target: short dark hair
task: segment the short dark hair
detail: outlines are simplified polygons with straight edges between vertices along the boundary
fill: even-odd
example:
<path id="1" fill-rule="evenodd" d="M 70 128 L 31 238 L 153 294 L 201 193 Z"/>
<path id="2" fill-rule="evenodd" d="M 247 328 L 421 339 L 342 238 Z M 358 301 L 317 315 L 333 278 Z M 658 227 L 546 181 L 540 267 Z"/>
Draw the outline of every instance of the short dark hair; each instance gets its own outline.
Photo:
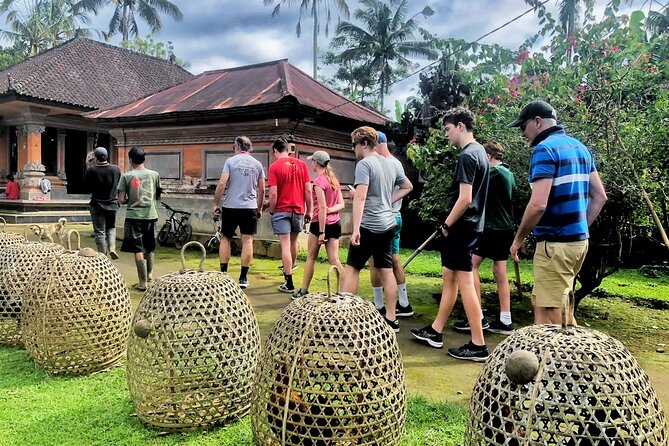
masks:
<path id="1" fill-rule="evenodd" d="M 252 143 L 250 139 L 248 137 L 244 136 L 239 136 L 235 138 L 234 144 L 238 146 L 243 151 L 247 152 L 252 150 Z"/>
<path id="2" fill-rule="evenodd" d="M 8 174 L 6 177 L 6 179 L 13 182 L 14 181 L 14 177 L 13 174 Z"/>
<path id="3" fill-rule="evenodd" d="M 456 107 L 445 111 L 442 117 L 442 121 L 443 125 L 449 124 L 449 123 L 455 126 L 460 122 L 464 124 L 468 131 L 473 131 L 473 127 L 476 123 L 476 119 L 473 113 L 468 109 L 464 107 Z"/>
<path id="4" fill-rule="evenodd" d="M 493 158 L 497 160 L 502 161 L 504 157 L 505 151 L 502 145 L 495 141 L 488 141 L 484 146 L 486 153 L 493 157 Z"/>
<path id="5" fill-rule="evenodd" d="M 281 153 L 281 152 L 285 152 L 289 150 L 289 144 L 287 140 L 283 137 L 279 137 L 273 142 L 272 147 L 273 151 L 274 149 Z"/>
<path id="6" fill-rule="evenodd" d="M 145 161 L 146 154 L 143 148 L 138 146 L 133 146 L 128 153 L 128 155 L 130 159 L 133 164 L 138 165 L 143 164 Z"/>

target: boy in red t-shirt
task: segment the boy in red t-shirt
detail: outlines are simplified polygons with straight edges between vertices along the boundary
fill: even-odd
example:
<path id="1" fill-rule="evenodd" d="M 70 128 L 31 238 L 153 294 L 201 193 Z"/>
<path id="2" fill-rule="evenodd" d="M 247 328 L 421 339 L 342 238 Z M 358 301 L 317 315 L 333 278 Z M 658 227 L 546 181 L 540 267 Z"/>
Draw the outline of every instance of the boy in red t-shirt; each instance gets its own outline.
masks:
<path id="1" fill-rule="evenodd" d="M 279 236 L 285 283 L 279 287 L 279 291 L 291 294 L 295 291 L 292 278 L 292 270 L 297 254 L 297 237 L 302 230 L 305 222 L 309 222 L 313 207 L 312 197 L 310 191 L 310 178 L 306 162 L 289 156 L 289 143 L 283 138 L 277 138 L 272 146 L 275 162 L 268 168 L 269 200 L 269 211 L 272 216 L 271 220 L 273 232 Z"/>
<path id="2" fill-rule="evenodd" d="M 20 187 L 18 183 L 14 181 L 14 177 L 11 173 L 5 177 L 8 181 L 6 185 L 6 192 L 7 199 L 12 200 L 18 200 L 20 195 Z"/>

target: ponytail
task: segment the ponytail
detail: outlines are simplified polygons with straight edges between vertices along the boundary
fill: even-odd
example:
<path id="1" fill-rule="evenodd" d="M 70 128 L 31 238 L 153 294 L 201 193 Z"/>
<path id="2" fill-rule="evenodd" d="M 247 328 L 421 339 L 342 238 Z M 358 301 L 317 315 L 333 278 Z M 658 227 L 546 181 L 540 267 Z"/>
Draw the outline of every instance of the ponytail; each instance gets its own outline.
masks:
<path id="1" fill-rule="evenodd" d="M 336 176 L 335 175 L 333 170 L 329 164 L 325 166 L 324 167 L 326 176 L 333 189 L 336 191 L 340 189 L 340 184 Z"/>

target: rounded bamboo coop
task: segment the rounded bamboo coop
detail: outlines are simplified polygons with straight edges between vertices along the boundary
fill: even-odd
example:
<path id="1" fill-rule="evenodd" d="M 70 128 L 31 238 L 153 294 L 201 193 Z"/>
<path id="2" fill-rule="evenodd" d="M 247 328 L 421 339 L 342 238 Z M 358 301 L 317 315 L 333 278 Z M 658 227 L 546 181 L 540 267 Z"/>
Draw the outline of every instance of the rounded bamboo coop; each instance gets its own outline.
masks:
<path id="1" fill-rule="evenodd" d="M 51 256 L 41 261 L 33 271 L 22 302 L 22 318 L 21 325 L 23 342 L 35 362 L 50 374 L 85 374 L 105 369 L 116 364 L 124 358 L 126 350 L 132 314 L 129 293 L 122 275 L 106 256 L 89 248 L 72 251 L 68 236 L 68 252 Z"/>
<path id="2" fill-rule="evenodd" d="M 257 445 L 305 446 L 356 445 L 399 445 L 403 433 L 407 406 L 402 358 L 394 332 L 390 329 L 371 302 L 349 293 L 330 293 L 330 278 L 328 274 L 328 292 L 308 295 L 288 305 L 274 327 L 267 341 L 256 373 L 251 411 L 253 436 Z"/>
<path id="3" fill-rule="evenodd" d="M 472 395 L 468 423 L 465 435 L 465 446 L 665 446 L 669 444 L 665 416 L 647 376 L 630 352 L 616 339 L 594 330 L 567 325 L 563 315 L 563 325 L 530 326 L 517 331 L 499 344 L 482 370 Z M 572 314 L 570 307 L 564 314 Z"/>
<path id="4" fill-rule="evenodd" d="M 0 345 L 21 346 L 20 322 L 21 318 L 21 304 L 30 276 L 39 262 L 55 254 L 63 253 L 66 249 L 62 246 L 54 243 L 36 241 L 7 246 L 0 251 Z M 44 230 L 38 226 L 34 225 L 26 227 L 24 235 L 30 230 L 35 231 L 40 238 Z"/>
<path id="5" fill-rule="evenodd" d="M 0 216 L 0 224 L 2 225 L 0 229 L 0 250 L 7 246 L 16 245 L 22 243 L 26 241 L 25 237 L 21 236 L 20 234 L 9 233 L 5 231 L 6 225 L 6 220 Z"/>
<path id="6" fill-rule="evenodd" d="M 127 370 L 128 384 L 138 417 L 146 424 L 163 430 L 174 431 L 188 430 L 227 423 L 246 414 L 250 406 L 252 380 L 260 352 L 260 334 L 254 312 L 245 294 L 227 274 L 204 270 L 205 248 L 197 242 L 189 242 L 181 250 L 183 270 L 156 279 L 145 293 L 135 314 L 128 347 Z M 186 269 L 184 251 L 193 244 L 202 250 L 202 259 L 198 269 Z"/>

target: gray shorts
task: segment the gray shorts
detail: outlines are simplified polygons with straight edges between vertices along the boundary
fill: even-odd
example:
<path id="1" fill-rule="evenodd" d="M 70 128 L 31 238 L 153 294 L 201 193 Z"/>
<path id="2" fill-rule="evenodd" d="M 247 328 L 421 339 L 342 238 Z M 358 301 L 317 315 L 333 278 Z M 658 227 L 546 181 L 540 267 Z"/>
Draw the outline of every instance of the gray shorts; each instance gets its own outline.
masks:
<path id="1" fill-rule="evenodd" d="M 271 218 L 273 233 L 278 235 L 283 234 L 287 234 L 293 232 L 301 232 L 304 227 L 304 215 L 293 212 L 275 212 Z"/>

